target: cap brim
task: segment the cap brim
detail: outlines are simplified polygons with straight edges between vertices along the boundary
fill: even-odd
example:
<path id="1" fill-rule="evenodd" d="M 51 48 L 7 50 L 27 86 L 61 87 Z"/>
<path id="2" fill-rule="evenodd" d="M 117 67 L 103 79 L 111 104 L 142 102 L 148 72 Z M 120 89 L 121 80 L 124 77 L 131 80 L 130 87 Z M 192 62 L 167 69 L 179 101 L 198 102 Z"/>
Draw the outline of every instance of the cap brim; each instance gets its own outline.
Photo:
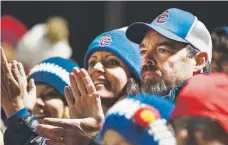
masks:
<path id="1" fill-rule="evenodd" d="M 147 24 L 142 22 L 137 22 L 132 24 L 128 27 L 128 28 L 126 32 L 126 37 L 131 41 L 138 44 L 142 44 L 141 43 L 144 37 L 146 32 L 150 29 L 152 28 Z"/>
<path id="2" fill-rule="evenodd" d="M 156 31 L 157 32 L 163 36 L 168 38 L 172 40 L 179 41 L 177 42 L 189 43 L 189 42 L 173 33 L 161 27 L 145 23 L 140 22 L 136 22 L 129 26 L 129 27 L 126 32 L 126 35 L 129 40 L 135 43 L 140 44 L 141 44 L 142 41 L 145 36 L 146 32 L 151 29 L 152 30 Z"/>

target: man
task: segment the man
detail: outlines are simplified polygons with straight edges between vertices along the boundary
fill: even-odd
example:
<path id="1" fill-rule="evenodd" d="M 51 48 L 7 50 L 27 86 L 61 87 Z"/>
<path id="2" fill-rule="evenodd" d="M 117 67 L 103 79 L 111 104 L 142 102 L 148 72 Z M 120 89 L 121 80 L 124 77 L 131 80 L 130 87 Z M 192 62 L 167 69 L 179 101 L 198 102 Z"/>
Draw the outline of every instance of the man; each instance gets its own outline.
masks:
<path id="1" fill-rule="evenodd" d="M 176 106 L 172 114 L 172 124 L 174 128 L 178 145 L 227 145 L 228 143 L 228 108 L 228 93 L 227 95 L 228 87 L 228 77 L 226 74 L 216 73 L 206 75 L 204 74 L 195 76 L 189 80 L 188 84 L 184 87 L 178 97 L 176 102 Z"/>
<path id="2" fill-rule="evenodd" d="M 228 27 L 218 27 L 214 29 L 211 34 L 212 38 L 213 46 L 213 55 L 212 64 L 211 66 L 212 72 L 223 72 L 227 74 L 228 74 L 228 40 Z"/>
<path id="3" fill-rule="evenodd" d="M 153 92 L 164 95 L 167 95 L 170 90 L 173 89 L 170 93 L 169 98 L 174 101 L 180 89 L 186 81 L 190 78 L 195 74 L 204 73 L 210 71 L 210 65 L 212 54 L 212 44 L 210 34 L 209 32 L 203 23 L 197 19 L 197 17 L 188 12 L 176 8 L 172 8 L 165 11 L 160 15 L 156 18 L 155 18 L 151 24 L 140 22 L 133 23 L 126 31 L 126 35 L 128 39 L 136 43 L 140 44 L 140 52 L 142 56 L 142 70 L 141 75 L 143 84 L 142 87 L 142 91 L 148 93 Z"/>

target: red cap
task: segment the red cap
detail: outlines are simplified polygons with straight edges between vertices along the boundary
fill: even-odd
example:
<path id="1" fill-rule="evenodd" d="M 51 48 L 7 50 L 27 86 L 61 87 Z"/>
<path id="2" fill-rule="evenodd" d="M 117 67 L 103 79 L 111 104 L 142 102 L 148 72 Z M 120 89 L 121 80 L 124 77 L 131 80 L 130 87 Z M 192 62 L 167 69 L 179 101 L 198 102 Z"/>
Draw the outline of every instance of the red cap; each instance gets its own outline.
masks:
<path id="1" fill-rule="evenodd" d="M 12 16 L 8 15 L 5 15 L 1 17 L 1 35 L 2 39 L 10 44 L 13 44 L 15 40 L 16 42 L 26 33 L 27 29 L 26 26 L 21 22 Z"/>
<path id="2" fill-rule="evenodd" d="M 191 78 L 184 88 L 181 91 L 177 99 L 176 103 L 176 107 L 173 112 L 171 118 L 181 117 L 186 116 L 201 116 L 211 118 L 216 120 L 227 132 L 228 134 L 228 77 L 226 74 L 220 73 L 215 73 L 213 74 L 201 75 L 197 75 Z"/>

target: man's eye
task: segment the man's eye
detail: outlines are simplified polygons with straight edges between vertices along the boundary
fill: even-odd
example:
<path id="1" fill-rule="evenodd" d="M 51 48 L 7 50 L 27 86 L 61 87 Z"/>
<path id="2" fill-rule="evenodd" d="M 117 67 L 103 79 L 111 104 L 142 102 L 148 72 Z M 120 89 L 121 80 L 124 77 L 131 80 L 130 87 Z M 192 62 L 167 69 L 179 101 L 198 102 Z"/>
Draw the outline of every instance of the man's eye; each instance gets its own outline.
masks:
<path id="1" fill-rule="evenodd" d="M 91 61 L 90 63 L 89 61 L 89 66 L 92 67 L 94 67 L 96 65 L 96 61 Z"/>
<path id="2" fill-rule="evenodd" d="M 145 55 L 146 51 L 145 50 L 141 50 L 140 53 L 142 56 Z"/>
<path id="3" fill-rule="evenodd" d="M 107 64 L 108 62 L 108 65 L 112 65 L 119 66 L 120 64 L 117 60 L 113 59 L 109 59 L 111 60 L 108 60 Z"/>
<path id="4" fill-rule="evenodd" d="M 162 48 L 160 48 L 158 49 L 159 53 L 170 53 L 170 51 L 167 51 L 169 50 Z"/>

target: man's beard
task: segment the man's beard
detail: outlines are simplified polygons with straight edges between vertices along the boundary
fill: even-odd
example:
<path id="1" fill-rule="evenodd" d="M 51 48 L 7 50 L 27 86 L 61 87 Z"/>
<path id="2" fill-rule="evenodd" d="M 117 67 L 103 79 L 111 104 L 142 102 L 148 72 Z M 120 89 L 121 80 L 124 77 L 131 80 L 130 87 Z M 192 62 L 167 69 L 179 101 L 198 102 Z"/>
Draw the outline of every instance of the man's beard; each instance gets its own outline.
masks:
<path id="1" fill-rule="evenodd" d="M 142 80 L 141 92 L 144 93 L 150 93 L 162 95 L 167 95 L 168 93 L 168 89 L 164 81 L 164 80 L 161 79 L 159 82 L 154 82 L 154 80 L 153 80 L 145 79 L 147 80 Z"/>
<path id="2" fill-rule="evenodd" d="M 148 79 L 144 79 L 146 80 L 142 80 L 142 84 L 140 89 L 142 93 L 153 93 L 161 95 L 167 95 L 168 93 L 168 89 L 166 85 L 164 80 L 162 79 L 161 79 L 157 82 L 154 81 L 156 80 Z M 155 72 L 157 70 L 156 66 L 155 66 L 151 64 L 147 64 L 149 65 L 144 65 L 142 68 L 142 73 L 146 71 L 148 71 Z"/>

